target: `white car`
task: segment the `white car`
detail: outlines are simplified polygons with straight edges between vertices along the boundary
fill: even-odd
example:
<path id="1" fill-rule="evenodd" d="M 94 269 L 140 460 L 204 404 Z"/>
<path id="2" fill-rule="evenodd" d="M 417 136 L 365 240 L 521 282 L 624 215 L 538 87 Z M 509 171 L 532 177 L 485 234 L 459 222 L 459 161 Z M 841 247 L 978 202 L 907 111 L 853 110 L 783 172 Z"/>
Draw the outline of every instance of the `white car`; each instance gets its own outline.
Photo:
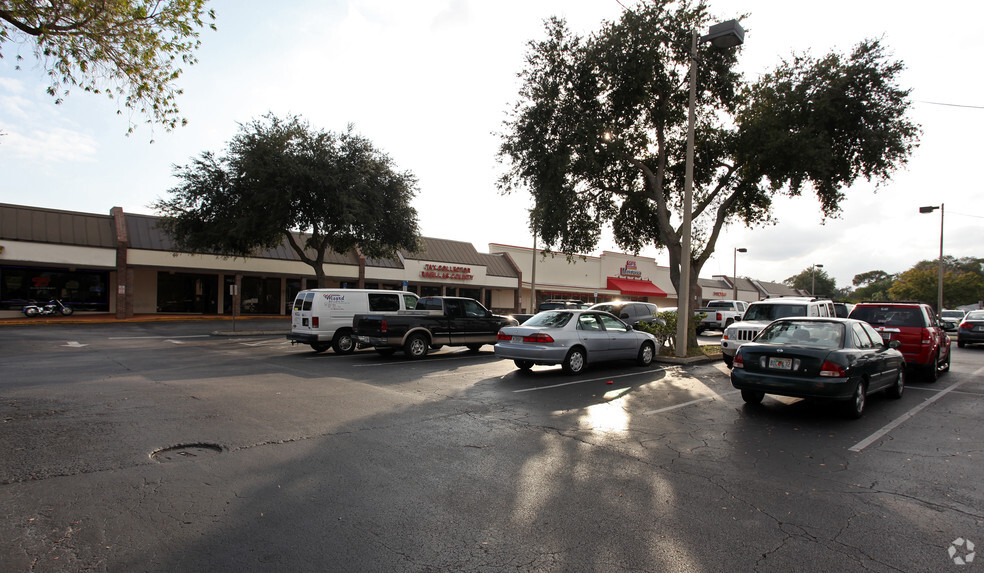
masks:
<path id="1" fill-rule="evenodd" d="M 725 329 L 721 341 L 722 355 L 725 362 L 730 368 L 735 355 L 742 344 L 752 341 L 766 326 L 776 319 L 790 317 L 837 317 L 833 302 L 828 299 L 805 297 L 775 297 L 751 303 L 745 313 L 741 321 L 734 323 Z"/>

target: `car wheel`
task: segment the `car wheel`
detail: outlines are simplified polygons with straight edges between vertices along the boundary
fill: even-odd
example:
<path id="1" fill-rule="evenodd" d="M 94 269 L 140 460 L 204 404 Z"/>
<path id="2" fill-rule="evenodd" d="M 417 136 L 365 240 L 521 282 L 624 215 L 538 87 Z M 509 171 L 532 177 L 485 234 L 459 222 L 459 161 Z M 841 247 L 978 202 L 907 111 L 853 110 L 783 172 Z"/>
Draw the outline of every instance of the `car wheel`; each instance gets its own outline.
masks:
<path id="1" fill-rule="evenodd" d="M 926 376 L 926 380 L 931 383 L 936 382 L 939 377 L 939 349 L 936 353 L 928 366 L 927 364 L 924 371 Z"/>
<path id="2" fill-rule="evenodd" d="M 355 340 L 350 330 L 339 330 L 335 335 L 332 344 L 332 348 L 336 354 L 350 354 L 355 351 L 356 345 Z"/>
<path id="3" fill-rule="evenodd" d="M 764 392 L 745 389 L 741 390 L 741 395 L 744 402 L 750 405 L 760 405 L 764 397 Z"/>
<path id="4" fill-rule="evenodd" d="M 851 398 L 846 405 L 845 412 L 848 417 L 854 419 L 860 418 L 864 412 L 866 404 L 866 383 L 862 380 L 857 382 Z"/>
<path id="5" fill-rule="evenodd" d="M 467 347 L 469 351 L 474 353 L 479 351 L 483 345 L 479 344 L 468 344 Z"/>
<path id="6" fill-rule="evenodd" d="M 895 399 L 900 399 L 903 394 L 905 386 L 905 369 L 903 365 L 898 370 L 895 382 L 887 391 L 888 396 Z"/>
<path id="7" fill-rule="evenodd" d="M 317 342 L 315 343 L 311 343 L 310 345 L 314 352 L 321 353 L 327 350 L 331 347 L 331 343 L 325 342 Z"/>
<path id="8" fill-rule="evenodd" d="M 517 367 L 522 370 L 529 370 L 533 367 L 534 363 L 533 361 L 525 360 L 515 360 L 514 362 Z"/>
<path id="9" fill-rule="evenodd" d="M 407 356 L 411 359 L 421 359 L 427 355 L 429 348 L 428 341 L 426 336 L 420 333 L 411 335 L 404 345 L 404 350 Z"/>
<path id="10" fill-rule="evenodd" d="M 730 369 L 733 365 L 733 361 L 734 357 L 722 353 L 723 360 Z"/>
<path id="11" fill-rule="evenodd" d="M 644 342 L 639 351 L 637 358 L 638 365 L 643 366 L 649 366 L 653 361 L 655 354 L 655 348 L 653 343 L 649 342 Z"/>
<path id="12" fill-rule="evenodd" d="M 571 349 L 565 358 L 562 366 L 565 373 L 570 374 L 576 374 L 582 371 L 586 364 L 586 358 L 584 350 L 579 347 Z"/>

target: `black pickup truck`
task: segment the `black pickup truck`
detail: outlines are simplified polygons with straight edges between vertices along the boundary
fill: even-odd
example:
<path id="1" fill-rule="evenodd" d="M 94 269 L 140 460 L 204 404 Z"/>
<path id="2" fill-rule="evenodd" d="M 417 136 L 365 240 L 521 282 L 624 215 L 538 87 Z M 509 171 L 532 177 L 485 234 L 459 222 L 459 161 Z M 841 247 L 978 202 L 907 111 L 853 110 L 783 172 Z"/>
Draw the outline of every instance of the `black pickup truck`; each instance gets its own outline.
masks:
<path id="1" fill-rule="evenodd" d="M 423 297 L 418 300 L 415 310 L 401 311 L 396 314 L 356 314 L 353 319 L 353 335 L 361 345 L 373 346 L 380 353 L 389 354 L 401 349 L 412 359 L 424 358 L 430 349 L 437 349 L 445 345 L 454 346 L 465 346 L 474 351 L 486 344 L 495 344 L 500 327 L 517 325 L 516 321 L 509 317 L 494 315 L 474 299 L 457 297 Z"/>

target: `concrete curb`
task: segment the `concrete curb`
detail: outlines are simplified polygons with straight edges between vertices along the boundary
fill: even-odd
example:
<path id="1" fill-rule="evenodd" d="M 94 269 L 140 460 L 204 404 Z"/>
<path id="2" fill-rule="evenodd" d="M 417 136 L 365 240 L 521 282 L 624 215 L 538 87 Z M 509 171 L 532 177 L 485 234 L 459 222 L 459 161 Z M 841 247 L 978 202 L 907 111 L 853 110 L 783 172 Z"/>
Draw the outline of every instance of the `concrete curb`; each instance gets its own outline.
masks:
<path id="1" fill-rule="evenodd" d="M 723 360 L 722 354 L 715 354 L 711 355 L 689 357 L 661 356 L 654 357 L 654 361 L 660 363 L 682 365 L 689 365 L 716 362 L 717 361 Z"/>

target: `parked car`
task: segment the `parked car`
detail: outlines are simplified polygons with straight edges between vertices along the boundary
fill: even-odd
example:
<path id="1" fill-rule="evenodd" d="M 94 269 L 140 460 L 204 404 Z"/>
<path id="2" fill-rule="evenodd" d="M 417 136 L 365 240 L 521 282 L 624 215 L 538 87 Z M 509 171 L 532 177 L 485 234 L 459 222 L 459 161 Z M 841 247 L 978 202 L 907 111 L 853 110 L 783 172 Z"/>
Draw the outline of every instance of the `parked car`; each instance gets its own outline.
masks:
<path id="1" fill-rule="evenodd" d="M 844 302 L 834 302 L 835 315 L 841 318 L 845 318 L 849 317 L 850 313 L 854 308 L 855 304 Z"/>
<path id="2" fill-rule="evenodd" d="M 723 360 L 728 366 L 732 366 L 732 361 L 738 349 L 743 343 L 753 340 L 768 324 L 777 319 L 787 317 L 836 317 L 833 303 L 829 299 L 812 297 L 775 297 L 753 302 L 749 306 L 741 320 L 724 329 L 721 342 Z"/>
<path id="3" fill-rule="evenodd" d="M 659 311 L 658 305 L 651 303 L 627 301 L 612 301 L 610 302 L 598 303 L 589 307 L 592 310 L 597 310 L 609 313 L 619 318 L 625 322 L 635 327 L 641 322 L 653 324 L 657 324 L 663 321 L 656 316 Z"/>
<path id="4" fill-rule="evenodd" d="M 958 326 L 957 339 L 958 347 L 962 348 L 969 344 L 979 344 L 984 343 L 984 310 L 970 311 Z"/>
<path id="5" fill-rule="evenodd" d="M 732 386 L 740 390 L 744 402 L 755 405 L 759 404 L 766 393 L 805 398 L 820 398 L 841 401 L 848 416 L 858 419 L 864 412 L 868 394 L 884 389 L 892 398 L 901 398 L 905 385 L 905 362 L 897 340 L 885 341 L 880 334 L 864 321 L 832 317 L 828 318 L 784 318 L 772 322 L 751 342 L 743 344 L 735 356 L 731 373 Z"/>
<path id="6" fill-rule="evenodd" d="M 522 325 L 501 328 L 494 349 L 495 355 L 501 358 L 514 360 L 517 367 L 527 371 L 535 365 L 552 365 L 561 364 L 565 373 L 574 374 L 581 372 L 588 363 L 619 359 L 635 359 L 640 366 L 651 365 L 657 351 L 655 337 L 648 333 L 636 330 L 610 313 L 593 310 L 559 310 L 539 313 Z"/>
<path id="7" fill-rule="evenodd" d="M 360 289 L 311 289 L 300 291 L 295 298 L 291 315 L 291 330 L 285 337 L 293 343 L 309 344 L 315 352 L 323 352 L 330 348 L 339 354 L 349 354 L 357 348 L 353 334 L 352 323 L 356 314 L 370 312 L 381 314 L 396 314 L 400 311 L 415 309 L 418 298 L 416 294 L 403 291 Z"/>
<path id="8" fill-rule="evenodd" d="M 696 331 L 698 335 L 702 334 L 704 330 L 715 330 L 722 331 L 736 321 L 740 321 L 748 306 L 748 302 L 737 300 L 712 300 L 704 307 L 694 311 L 695 315 L 702 317 L 697 324 Z"/>
<path id="9" fill-rule="evenodd" d="M 465 346 L 474 353 L 486 344 L 495 344 L 500 327 L 519 324 L 512 317 L 495 315 L 474 299 L 463 297 L 446 297 L 434 296 L 417 299 L 415 309 L 388 315 L 380 313 L 354 315 L 352 319 L 353 336 L 360 344 L 374 347 L 379 354 L 388 355 L 402 349 L 409 359 L 419 359 L 425 357 L 431 349 L 436 350 L 444 346 Z"/>
<path id="10" fill-rule="evenodd" d="M 948 331 L 956 331 L 959 325 L 965 317 L 966 312 L 962 310 L 943 310 L 940 314 L 940 322 L 944 329 Z"/>
<path id="11" fill-rule="evenodd" d="M 850 318 L 865 321 L 875 328 L 886 341 L 897 340 L 901 343 L 900 349 L 908 366 L 921 369 L 930 381 L 936 381 L 939 375 L 949 370 L 950 364 L 950 339 L 941 326 L 933 309 L 927 304 L 915 302 L 863 302 L 858 304 L 852 312 Z"/>

